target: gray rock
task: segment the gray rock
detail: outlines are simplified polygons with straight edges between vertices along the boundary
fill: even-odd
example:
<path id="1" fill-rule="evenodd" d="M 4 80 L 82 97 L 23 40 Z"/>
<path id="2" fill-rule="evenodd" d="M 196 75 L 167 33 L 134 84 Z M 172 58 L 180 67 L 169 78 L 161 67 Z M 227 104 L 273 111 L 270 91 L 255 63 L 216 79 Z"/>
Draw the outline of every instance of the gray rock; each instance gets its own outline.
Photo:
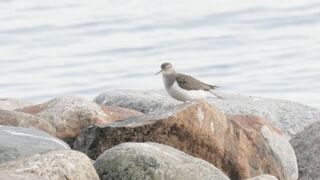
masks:
<path id="1" fill-rule="evenodd" d="M 238 95 L 234 95 L 226 94 L 226 100 L 217 100 L 213 98 L 209 98 L 209 101 L 217 106 L 224 112 L 228 114 L 232 114 L 253 115 L 257 116 L 262 117 L 267 120 L 274 126 L 284 131 L 290 137 L 298 132 L 303 130 L 303 128 L 316 121 L 320 118 L 320 112 L 318 109 L 311 107 L 298 103 L 284 100 L 255 97 Z"/>
<path id="2" fill-rule="evenodd" d="M 57 151 L 53 151 L 42 154 L 36 154 L 12 161 L 6 163 L 0 164 L 0 172 L 9 174 L 11 173 L 22 174 L 28 173 L 36 176 L 40 176 L 44 179 L 55 180 L 100 180 L 90 160 L 87 156 L 80 152 L 69 150 L 59 150 Z"/>
<path id="3" fill-rule="evenodd" d="M 228 180 L 229 178 L 224 175 L 221 171 L 206 161 L 193 157 L 166 145 L 154 143 L 123 143 L 112 148 L 104 152 L 96 161 L 94 165 L 101 179 L 102 180 L 123 179 L 121 180 L 138 179 L 160 180 L 162 179 L 171 180 L 192 180 L 197 179 L 206 180 Z"/>
<path id="4" fill-rule="evenodd" d="M 253 97 L 240 95 L 226 94 L 218 93 L 225 98 L 223 100 L 215 98 L 209 97 L 207 99 L 210 103 L 218 107 L 222 111 L 231 115 L 253 115 L 262 117 L 270 122 L 274 126 L 281 129 L 290 136 L 298 132 L 311 123 L 320 119 L 320 111 L 317 109 L 297 103 L 283 100 L 263 98 Z M 162 111 L 166 111 L 173 108 L 176 105 L 181 103 L 171 98 L 163 91 L 149 91 L 127 90 L 112 90 L 101 94 L 94 99 L 96 103 L 100 104 L 123 107 L 126 108 L 134 109 L 147 114 L 156 114 Z"/>
<path id="5" fill-rule="evenodd" d="M 169 97 L 161 91 L 151 91 L 131 90 L 111 90 L 113 91 L 108 91 L 97 96 L 93 101 L 99 104 L 122 107 L 125 108 L 134 109 L 143 113 L 148 114 L 155 114 L 160 112 L 158 111 L 166 111 L 171 108 L 172 108 L 176 105 L 181 103 Z"/>
<path id="6" fill-rule="evenodd" d="M 246 179 L 249 180 L 277 180 L 279 179 L 275 177 L 270 175 L 262 174 L 264 175 L 257 176 L 252 178 Z"/>
<path id="7" fill-rule="evenodd" d="M 297 158 L 299 169 L 299 180 L 315 180 L 320 178 L 320 121 L 317 121 L 304 129 L 303 131 L 296 134 L 290 141 L 295 151 Z"/>
<path id="8" fill-rule="evenodd" d="M 42 153 L 54 150 L 63 149 L 71 149 L 68 145 L 62 141 L 54 137 L 53 137 L 46 133 L 36 129 L 15 127 L 9 126 L 0 126 L 0 163 L 10 161 L 20 157 L 38 153 Z"/>
<path id="9" fill-rule="evenodd" d="M 28 106 L 32 105 L 32 103 L 25 100 L 20 99 L 6 98 L 1 98 L 0 101 L 0 109 L 8 110 L 12 110 L 22 108 L 26 106 Z"/>

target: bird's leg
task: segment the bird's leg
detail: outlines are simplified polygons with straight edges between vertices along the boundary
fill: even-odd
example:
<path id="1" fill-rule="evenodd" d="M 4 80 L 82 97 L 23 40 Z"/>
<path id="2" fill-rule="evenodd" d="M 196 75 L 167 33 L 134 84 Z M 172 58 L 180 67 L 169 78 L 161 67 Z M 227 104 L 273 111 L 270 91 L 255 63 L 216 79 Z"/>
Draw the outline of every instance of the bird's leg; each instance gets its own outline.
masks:
<path id="1" fill-rule="evenodd" d="M 220 99 L 224 99 L 224 98 L 209 90 L 209 92 Z"/>

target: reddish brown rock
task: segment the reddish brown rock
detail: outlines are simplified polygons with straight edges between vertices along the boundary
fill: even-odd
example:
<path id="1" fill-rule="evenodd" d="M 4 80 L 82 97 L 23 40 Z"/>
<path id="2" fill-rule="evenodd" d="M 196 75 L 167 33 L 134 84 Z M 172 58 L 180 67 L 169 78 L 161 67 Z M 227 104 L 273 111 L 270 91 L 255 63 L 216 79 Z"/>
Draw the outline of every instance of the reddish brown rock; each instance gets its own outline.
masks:
<path id="1" fill-rule="evenodd" d="M 280 131 L 267 124 L 261 118 L 242 116 L 227 116 L 214 107 L 203 101 L 198 101 L 184 104 L 163 115 L 144 116 L 137 118 L 114 122 L 106 126 L 92 126 L 83 130 L 74 145 L 74 148 L 83 152 L 95 159 L 104 151 L 114 146 L 123 142 L 146 142 L 150 141 L 168 145 L 180 150 L 188 154 L 205 160 L 211 163 L 221 170 L 232 179 L 238 180 L 256 176 L 263 174 L 270 174 L 275 176 L 281 180 L 288 179 L 294 179 L 297 175 L 295 157 L 293 150 L 288 141 L 282 136 Z"/>
<path id="2" fill-rule="evenodd" d="M 107 106 L 101 105 L 102 110 L 113 120 L 111 121 L 115 121 L 128 118 L 131 117 L 136 117 L 143 116 L 144 114 L 138 111 L 132 109 L 124 108 L 113 106 Z"/>
<path id="3" fill-rule="evenodd" d="M 99 105 L 84 98 L 67 96 L 68 97 L 60 97 L 49 101 L 45 103 L 33 106 L 26 107 L 20 110 L 20 111 L 31 114 L 35 116 L 48 121 L 56 130 L 56 137 L 64 140 L 65 141 L 70 142 L 79 135 L 80 129 L 88 126 L 94 124 L 104 125 L 112 122 L 112 119 L 103 111 Z"/>
<path id="4" fill-rule="evenodd" d="M 43 105 L 45 104 L 36 104 L 38 105 L 27 106 L 23 108 L 15 110 L 18 111 L 19 111 L 33 115 L 36 115 L 43 110 L 45 106 Z"/>
<path id="5" fill-rule="evenodd" d="M 34 128 L 39 129 L 50 134 L 54 136 L 56 135 L 56 130 L 50 123 L 43 119 L 36 117 L 32 115 L 21 112 L 5 110 L 0 110 L 0 125 L 8 125 L 13 126 L 30 128 L 30 127 Z"/>

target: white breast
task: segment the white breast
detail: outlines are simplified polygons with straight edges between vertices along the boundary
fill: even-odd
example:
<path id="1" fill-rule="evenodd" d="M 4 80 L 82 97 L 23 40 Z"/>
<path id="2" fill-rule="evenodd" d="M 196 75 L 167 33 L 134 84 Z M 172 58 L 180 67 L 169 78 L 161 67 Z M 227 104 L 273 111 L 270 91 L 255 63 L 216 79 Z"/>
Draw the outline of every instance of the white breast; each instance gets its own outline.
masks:
<path id="1" fill-rule="evenodd" d="M 170 96 L 177 100 L 182 101 L 186 101 L 191 100 L 200 99 L 204 98 L 206 93 L 202 90 L 186 90 L 181 88 L 177 83 L 178 82 L 173 82 L 175 83 L 171 86 L 166 88 L 166 90 Z"/>

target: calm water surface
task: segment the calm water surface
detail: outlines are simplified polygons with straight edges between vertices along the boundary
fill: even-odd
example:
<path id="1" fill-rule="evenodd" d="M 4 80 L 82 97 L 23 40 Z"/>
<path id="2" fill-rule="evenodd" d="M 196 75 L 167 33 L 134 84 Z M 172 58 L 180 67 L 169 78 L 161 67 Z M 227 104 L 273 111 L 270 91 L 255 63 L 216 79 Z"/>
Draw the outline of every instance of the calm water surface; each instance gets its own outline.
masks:
<path id="1" fill-rule="evenodd" d="M 153 76 L 162 62 L 169 61 L 175 66 L 176 70 L 193 75 L 204 81 L 220 85 L 222 91 L 251 95 L 286 99 L 300 102 L 320 108 L 320 2 L 311 0 L 303 1 L 268 1 L 264 3 L 257 1 L 217 1 L 209 0 L 197 1 L 141 0 L 137 1 L 119 0 L 97 0 L 93 1 L 73 0 L 56 1 L 46 0 L 0 0 L 0 97 L 20 97 L 35 101 L 43 101 L 61 95 L 77 95 L 92 98 L 106 90 L 117 88 L 138 89 L 159 89 L 163 87 L 161 77 Z"/>

